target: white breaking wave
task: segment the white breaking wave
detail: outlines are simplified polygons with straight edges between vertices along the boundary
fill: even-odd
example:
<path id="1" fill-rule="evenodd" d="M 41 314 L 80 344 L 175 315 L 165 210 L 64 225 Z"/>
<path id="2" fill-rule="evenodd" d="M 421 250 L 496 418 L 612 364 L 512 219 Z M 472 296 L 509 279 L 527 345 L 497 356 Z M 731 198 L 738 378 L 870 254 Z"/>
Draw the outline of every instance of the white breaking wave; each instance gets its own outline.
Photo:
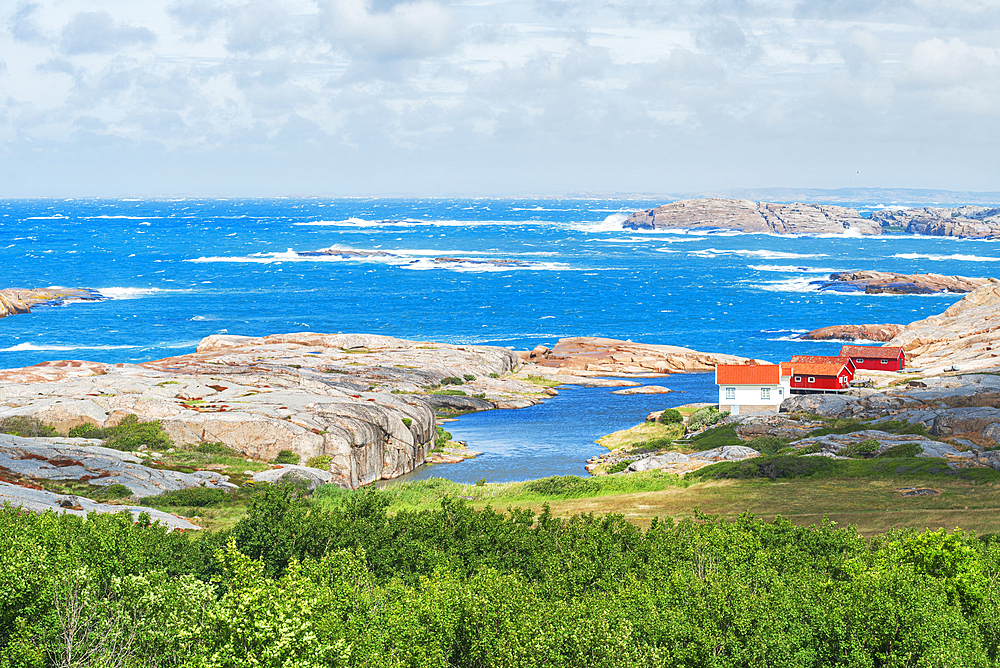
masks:
<path id="1" fill-rule="evenodd" d="M 774 272 L 797 273 L 832 273 L 840 271 L 839 269 L 789 265 L 772 265 L 764 264 L 762 265 L 748 265 L 748 268 L 759 271 Z"/>
<path id="2" fill-rule="evenodd" d="M 329 220 L 298 222 L 292 225 L 299 226 L 326 226 L 352 228 L 413 227 L 467 227 L 490 226 L 520 226 L 527 225 L 532 226 L 557 224 L 553 221 L 528 220 L 524 221 L 498 220 L 449 220 L 427 219 L 396 219 L 370 220 L 354 217 L 344 220 Z"/>
<path id="3" fill-rule="evenodd" d="M 91 216 L 83 217 L 83 219 L 118 219 L 141 220 L 161 219 L 165 217 L 161 216 L 139 216 L 117 215 L 99 215 L 97 216 Z"/>
<path id="4" fill-rule="evenodd" d="M 109 287 L 105 288 L 96 288 L 96 291 L 103 297 L 114 300 L 121 300 L 134 299 L 160 292 L 175 291 L 179 290 L 167 290 L 156 288 L 142 288 L 120 287 Z"/>
<path id="5" fill-rule="evenodd" d="M 633 214 L 630 212 L 616 212 L 605 217 L 604 220 L 597 222 L 583 222 L 569 223 L 567 226 L 571 229 L 584 232 L 619 232 L 623 229 L 622 224 Z"/>
<path id="6" fill-rule="evenodd" d="M 709 258 L 727 255 L 731 255 L 751 257 L 758 257 L 764 259 L 787 259 L 821 257 L 826 257 L 826 254 L 805 254 L 766 250 L 748 250 L 744 249 L 728 250 L 721 250 L 713 248 L 708 249 L 689 251 L 689 255 Z"/>
<path id="7" fill-rule="evenodd" d="M 944 261 L 951 260 L 981 262 L 1000 262 L 1000 258 L 996 257 L 988 257 L 975 255 L 961 254 L 942 255 L 938 254 L 899 253 L 892 257 L 903 259 L 925 259 L 935 261 Z"/>
<path id="8" fill-rule="evenodd" d="M 752 286 L 762 290 L 776 292 L 798 292 L 802 293 L 819 291 L 822 284 L 808 278 L 794 278 L 784 280 L 768 282 L 759 284 Z"/>
<path id="9" fill-rule="evenodd" d="M 398 265 L 402 269 L 418 271 L 444 269 L 461 273 L 481 273 L 515 271 L 562 271 L 574 269 L 567 264 L 552 262 L 536 262 L 513 265 L 505 264 L 494 264 L 488 261 L 454 262 L 437 262 L 431 259 L 425 258 Z"/>
<path id="10" fill-rule="evenodd" d="M 139 348 L 139 346 L 131 345 L 80 346 L 72 346 L 48 344 L 43 344 L 23 343 L 7 348 L 0 349 L 0 352 L 46 351 L 62 351 L 85 350 L 106 350 L 129 349 Z"/>

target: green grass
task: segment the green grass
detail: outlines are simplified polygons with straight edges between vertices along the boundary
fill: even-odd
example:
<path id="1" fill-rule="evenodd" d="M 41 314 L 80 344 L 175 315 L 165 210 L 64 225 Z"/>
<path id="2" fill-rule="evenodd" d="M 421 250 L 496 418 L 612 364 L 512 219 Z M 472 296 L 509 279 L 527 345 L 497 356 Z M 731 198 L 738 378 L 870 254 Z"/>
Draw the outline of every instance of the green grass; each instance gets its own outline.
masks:
<path id="1" fill-rule="evenodd" d="M 712 428 L 702 432 L 692 437 L 692 446 L 696 451 L 712 449 L 728 445 L 740 445 L 744 443 L 737 435 L 733 427 L 724 424 L 724 426 Z"/>
<path id="2" fill-rule="evenodd" d="M 622 449 L 629 452 L 640 450 L 665 449 L 688 452 L 683 446 L 675 446 L 673 442 L 683 437 L 685 428 L 680 424 L 665 424 L 649 421 L 624 430 L 618 431 L 604 436 L 597 440 L 598 444 L 610 450 Z"/>
<path id="3" fill-rule="evenodd" d="M 527 375 L 525 376 L 516 376 L 517 379 L 527 383 L 545 387 L 556 387 L 562 384 L 561 382 L 537 375 Z"/>

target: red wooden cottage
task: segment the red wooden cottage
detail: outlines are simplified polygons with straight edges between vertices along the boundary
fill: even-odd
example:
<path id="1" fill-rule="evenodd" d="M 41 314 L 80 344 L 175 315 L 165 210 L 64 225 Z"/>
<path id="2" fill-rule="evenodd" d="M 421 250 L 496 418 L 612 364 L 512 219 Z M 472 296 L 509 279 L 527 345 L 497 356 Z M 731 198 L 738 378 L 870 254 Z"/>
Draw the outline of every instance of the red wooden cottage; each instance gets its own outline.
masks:
<path id="1" fill-rule="evenodd" d="M 792 394 L 799 394 L 813 392 L 843 392 L 850 388 L 851 380 L 853 376 L 846 364 L 840 362 L 830 363 L 812 363 L 794 362 L 790 365 L 792 369 L 790 381 L 790 386 Z"/>
<path id="2" fill-rule="evenodd" d="M 854 358 L 848 357 L 796 355 L 791 358 L 791 363 L 830 364 L 844 364 L 850 373 L 850 380 L 853 380 L 857 370 Z"/>
<path id="3" fill-rule="evenodd" d="M 849 357 L 853 359 L 858 369 L 893 371 L 901 371 L 905 366 L 905 357 L 902 347 L 877 347 L 846 345 L 841 348 L 840 357 Z"/>

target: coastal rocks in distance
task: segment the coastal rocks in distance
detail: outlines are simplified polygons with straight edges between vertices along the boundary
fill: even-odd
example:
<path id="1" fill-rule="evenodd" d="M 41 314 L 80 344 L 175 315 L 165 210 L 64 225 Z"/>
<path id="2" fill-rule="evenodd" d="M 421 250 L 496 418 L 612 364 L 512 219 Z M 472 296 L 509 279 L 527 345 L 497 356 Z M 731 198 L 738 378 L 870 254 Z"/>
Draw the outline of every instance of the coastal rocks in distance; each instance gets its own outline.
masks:
<path id="1" fill-rule="evenodd" d="M 859 325 L 838 325 L 820 328 L 801 335 L 801 339 L 812 340 L 868 341 L 877 342 L 887 342 L 897 335 L 903 330 L 904 326 L 897 324 L 863 324 Z"/>
<path id="2" fill-rule="evenodd" d="M 101 427 L 113 426 L 133 412 L 142 420 L 159 420 L 168 436 L 181 446 L 218 441 L 249 458 L 272 462 L 282 450 L 291 450 L 302 459 L 329 454 L 333 482 L 348 489 L 403 475 L 423 463 L 436 435 L 435 412 L 422 395 L 477 399 L 462 408 L 482 409 L 507 401 L 527 406 L 546 397 L 538 386 L 509 377 L 520 365 L 515 352 L 497 347 L 416 342 L 376 335 L 301 333 L 256 337 L 221 335 L 204 338 L 194 353 L 141 364 L 110 364 L 81 361 L 54 361 L 20 369 L 0 370 L 0 416 L 31 415 L 65 433 L 69 428 L 86 422 Z"/>
<path id="3" fill-rule="evenodd" d="M 555 369 L 562 373 L 574 375 L 660 375 L 680 373 L 713 371 L 717 364 L 740 364 L 750 362 L 745 358 L 726 354 L 701 352 L 677 346 L 648 344 L 597 337 L 562 338 L 551 350 L 546 349 L 540 354 L 524 352 L 518 353 L 522 359 L 546 369 Z"/>
<path id="4" fill-rule="evenodd" d="M 105 298 L 94 290 L 70 288 L 58 288 L 54 287 L 42 289 L 26 289 L 14 288 L 0 289 L 0 317 L 16 314 L 29 313 L 34 306 L 45 304 L 57 305 L 70 301 L 98 301 Z"/>
<path id="5" fill-rule="evenodd" d="M 142 513 L 148 514 L 152 520 L 172 529 L 199 530 L 199 526 L 177 516 L 155 509 L 137 506 L 117 505 L 98 503 L 85 498 L 73 495 L 62 495 L 47 491 L 20 486 L 0 481 L 0 509 L 6 502 L 13 508 L 18 508 L 22 511 L 41 513 L 48 511 L 73 514 L 83 517 L 92 512 L 103 513 L 115 513 L 128 512 L 135 522 Z"/>
<path id="6" fill-rule="evenodd" d="M 650 385 L 634 387 L 612 391 L 611 394 L 622 395 L 653 394 L 661 394 L 672 393 L 671 389 L 662 386 Z"/>
<path id="7" fill-rule="evenodd" d="M 623 229 L 681 229 L 704 230 L 722 229 L 753 233 L 790 234 L 832 234 L 877 235 L 882 233 L 881 224 L 863 218 L 855 209 L 830 205 L 808 204 L 781 204 L 735 199 L 710 198 L 677 201 L 652 209 L 635 213 L 623 223 Z"/>
<path id="8" fill-rule="evenodd" d="M 913 234 L 970 238 L 1000 238 L 1000 207 L 963 206 L 952 208 L 944 208 L 928 207 L 899 210 L 884 210 L 873 213 L 870 220 L 888 228 L 902 228 L 908 233 Z"/>
<path id="9" fill-rule="evenodd" d="M 987 278 L 988 282 L 967 295 L 940 314 L 906 325 L 900 333 L 889 341 L 888 345 L 902 347 L 907 357 L 907 366 L 923 369 L 925 374 L 934 375 L 953 370 L 967 371 L 1000 366 L 1000 280 Z"/>
<path id="10" fill-rule="evenodd" d="M 989 282 L 989 278 L 950 276 L 930 273 L 908 275 L 899 273 L 865 270 L 861 271 L 831 273 L 828 282 L 821 282 L 820 291 L 863 292 L 870 294 L 925 294 L 948 293 L 968 293 Z"/>

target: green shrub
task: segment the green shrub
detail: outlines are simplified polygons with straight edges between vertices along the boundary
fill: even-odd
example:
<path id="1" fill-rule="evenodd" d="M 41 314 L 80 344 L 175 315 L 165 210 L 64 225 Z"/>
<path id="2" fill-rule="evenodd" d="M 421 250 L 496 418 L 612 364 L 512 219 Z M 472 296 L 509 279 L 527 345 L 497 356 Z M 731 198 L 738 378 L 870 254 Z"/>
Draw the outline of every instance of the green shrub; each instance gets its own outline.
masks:
<path id="1" fill-rule="evenodd" d="M 921 445 L 914 443 L 902 444 L 890 447 L 877 456 L 880 458 L 909 458 L 917 456 L 924 451 Z"/>
<path id="2" fill-rule="evenodd" d="M 867 428 L 869 428 L 896 434 L 905 435 L 914 435 L 929 436 L 928 428 L 922 423 L 918 422 L 911 424 L 904 420 L 891 420 L 874 424 Z"/>
<path id="3" fill-rule="evenodd" d="M 128 497 L 133 494 L 130 488 L 120 483 L 116 483 L 103 490 L 102 497 L 110 499 L 119 499 Z"/>
<path id="4" fill-rule="evenodd" d="M 696 411 L 688 418 L 688 430 L 696 430 L 706 426 L 713 425 L 723 418 L 729 415 L 728 411 L 721 412 L 715 407 L 709 406 Z"/>
<path id="5" fill-rule="evenodd" d="M 217 505 L 226 500 L 227 495 L 223 490 L 201 487 L 193 487 L 163 493 L 156 496 L 147 497 L 142 500 L 143 504 L 155 507 L 159 506 L 176 507 L 204 507 Z"/>
<path id="6" fill-rule="evenodd" d="M 35 417 L 27 416 L 11 416 L 0 419 L 0 433 L 10 434 L 25 437 L 45 437 L 58 435 L 55 428 L 50 426 L 45 425 L 42 421 Z"/>
<path id="7" fill-rule="evenodd" d="M 329 455 L 318 455 L 309 458 L 306 463 L 307 467 L 329 471 L 332 461 L 332 457 Z"/>
<path id="8" fill-rule="evenodd" d="M 408 427 L 412 426 L 413 420 L 410 418 L 405 418 L 405 417 L 401 419 L 401 420 L 406 427 Z"/>
<path id="9" fill-rule="evenodd" d="M 435 439 L 434 446 L 436 448 L 441 448 L 445 446 L 452 438 L 452 434 L 441 427 L 437 425 L 437 435 Z"/>
<path id="10" fill-rule="evenodd" d="M 485 477 L 478 479 L 475 484 L 475 486 L 480 487 L 482 487 L 486 485 L 486 481 Z"/>
<path id="11" fill-rule="evenodd" d="M 657 422 L 664 424 L 674 424 L 683 422 L 683 415 L 677 410 L 668 408 L 661 413 L 661 415 L 657 418 Z"/>
<path id="12" fill-rule="evenodd" d="M 802 455 L 818 453 L 822 452 L 822 446 L 819 442 L 814 442 L 806 446 L 796 449 L 795 454 Z"/>
<path id="13" fill-rule="evenodd" d="M 743 442 L 736 433 L 733 427 L 728 425 L 712 428 L 695 435 L 692 439 L 699 449 L 710 449 L 727 445 L 741 445 Z"/>
<path id="14" fill-rule="evenodd" d="M 465 381 L 474 381 L 476 377 L 472 374 L 464 374 L 463 377 Z"/>
<path id="15" fill-rule="evenodd" d="M 548 497 L 561 497 L 566 498 L 571 497 L 592 495 L 600 492 L 600 485 L 593 480 L 568 475 L 566 476 L 553 476 L 527 482 L 524 486 L 525 491 Z"/>
<path id="16" fill-rule="evenodd" d="M 832 471 L 838 462 L 825 457 L 804 457 L 781 455 L 768 457 L 760 457 L 737 462 L 723 462 L 700 469 L 686 475 L 695 479 L 735 479 L 768 478 L 772 479 L 785 478 L 810 477 Z"/>
<path id="17" fill-rule="evenodd" d="M 489 375 L 490 378 L 500 378 L 500 374 L 493 372 L 492 371 Z"/>
<path id="18" fill-rule="evenodd" d="M 197 452 L 206 454 L 221 455 L 238 456 L 241 454 L 220 442 L 201 442 L 195 448 Z"/>
<path id="19" fill-rule="evenodd" d="M 300 461 L 300 456 L 292 450 L 281 450 L 274 460 L 275 463 L 282 464 L 298 464 Z"/>
<path id="20" fill-rule="evenodd" d="M 463 379 L 458 377 L 446 377 L 440 381 L 439 385 L 463 385 L 464 383 Z"/>
<path id="21" fill-rule="evenodd" d="M 875 439 L 866 439 L 843 448 L 838 454 L 849 457 L 858 458 L 864 458 L 869 455 L 876 453 L 880 446 L 880 442 Z"/>
<path id="22" fill-rule="evenodd" d="M 752 448 L 763 454 L 774 455 L 787 447 L 788 445 L 787 441 L 774 436 L 760 436 L 745 442 L 744 445 Z"/>
<path id="23" fill-rule="evenodd" d="M 632 460 L 627 460 L 616 463 L 611 466 L 607 468 L 606 473 L 611 474 L 618 473 L 624 471 L 632 462 Z"/>
<path id="24" fill-rule="evenodd" d="M 163 431 L 159 420 L 145 421 L 140 421 L 136 414 L 128 414 L 117 425 L 103 429 L 95 428 L 86 431 L 88 438 L 102 438 L 106 447 L 132 452 L 144 445 L 151 450 L 163 450 L 172 447 L 172 441 Z"/>
<path id="25" fill-rule="evenodd" d="M 98 427 L 91 423 L 83 423 L 70 428 L 67 435 L 70 437 L 89 438 L 99 438 L 103 439 L 105 430 Z"/>

